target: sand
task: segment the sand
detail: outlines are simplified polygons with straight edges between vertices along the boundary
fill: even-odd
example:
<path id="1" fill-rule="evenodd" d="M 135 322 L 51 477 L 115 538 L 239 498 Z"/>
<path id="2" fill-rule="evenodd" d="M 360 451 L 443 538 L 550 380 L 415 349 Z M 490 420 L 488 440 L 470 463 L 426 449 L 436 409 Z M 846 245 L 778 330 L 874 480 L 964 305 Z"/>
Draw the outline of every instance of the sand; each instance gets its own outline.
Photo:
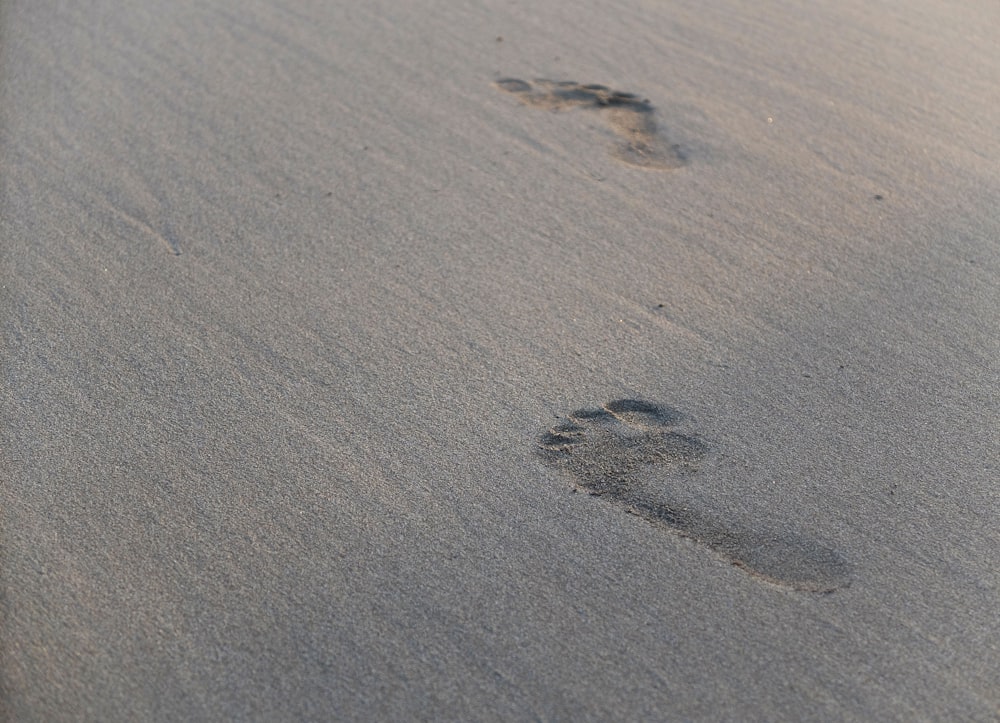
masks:
<path id="1" fill-rule="evenodd" d="M 994 720 L 1000 717 L 1000 477 L 998 385 L 1000 350 L 1000 11 L 994 3 L 721 2 L 351 3 L 243 0 L 60 3 L 13 0 L 0 4 L 0 269 L 2 485 L 0 489 L 0 715 L 9 720 Z"/>

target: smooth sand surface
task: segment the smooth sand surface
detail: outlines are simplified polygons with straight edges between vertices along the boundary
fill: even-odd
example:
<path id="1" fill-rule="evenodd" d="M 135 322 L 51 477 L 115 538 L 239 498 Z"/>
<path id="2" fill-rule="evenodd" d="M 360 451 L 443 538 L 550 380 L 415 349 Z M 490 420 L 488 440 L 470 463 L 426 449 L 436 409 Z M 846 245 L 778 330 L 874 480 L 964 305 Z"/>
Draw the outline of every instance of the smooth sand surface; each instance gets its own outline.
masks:
<path id="1" fill-rule="evenodd" d="M 326 0 L 147 0 L 143 2 L 10 0 L 0 3 L 0 320 L 3 340 L 0 712 L 9 721 L 231 720 L 995 720 L 1000 718 L 1000 408 L 1000 8 L 993 2 L 653 2 L 330 2 Z"/>

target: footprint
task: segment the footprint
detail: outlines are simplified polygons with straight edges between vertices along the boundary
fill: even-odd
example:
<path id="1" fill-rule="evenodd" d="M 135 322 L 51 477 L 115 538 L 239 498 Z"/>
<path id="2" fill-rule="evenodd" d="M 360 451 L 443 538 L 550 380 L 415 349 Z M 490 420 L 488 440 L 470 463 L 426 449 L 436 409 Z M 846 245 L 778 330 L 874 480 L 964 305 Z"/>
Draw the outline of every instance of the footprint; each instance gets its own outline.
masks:
<path id="1" fill-rule="evenodd" d="M 516 95 L 526 104 L 555 111 L 574 108 L 596 109 L 603 112 L 611 128 L 620 140 L 612 153 L 621 161 L 639 167 L 658 170 L 673 169 L 684 165 L 684 158 L 678 148 L 669 144 L 658 134 L 654 110 L 649 101 L 631 93 L 614 90 L 602 85 L 583 85 L 575 82 L 538 79 L 530 83 L 509 77 L 495 82 L 499 89 Z"/>
<path id="2" fill-rule="evenodd" d="M 622 399 L 594 408 L 575 411 L 539 438 L 539 452 L 548 463 L 568 473 L 578 489 L 608 499 L 641 518 L 702 543 L 754 576 L 802 591 L 827 592 L 849 584 L 849 565 L 836 552 L 818 543 L 783 532 L 749 529 L 721 523 L 709 511 L 694 509 L 678 501 L 679 486 L 692 481 L 709 448 L 703 441 L 677 431 L 682 415 L 671 408 L 639 400 Z"/>

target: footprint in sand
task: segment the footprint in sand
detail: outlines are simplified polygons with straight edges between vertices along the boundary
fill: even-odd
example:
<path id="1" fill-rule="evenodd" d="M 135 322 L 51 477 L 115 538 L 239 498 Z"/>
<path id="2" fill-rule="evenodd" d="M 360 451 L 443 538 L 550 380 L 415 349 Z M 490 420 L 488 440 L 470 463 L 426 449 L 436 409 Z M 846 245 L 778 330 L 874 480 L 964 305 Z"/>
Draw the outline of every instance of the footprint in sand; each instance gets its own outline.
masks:
<path id="1" fill-rule="evenodd" d="M 683 415 L 667 407 L 638 400 L 625 399 L 610 402 L 600 407 L 575 411 L 539 438 L 539 451 L 547 462 L 569 474 L 578 489 L 609 500 L 641 518 L 702 543 L 753 575 L 797 590 L 828 592 L 849 583 L 849 566 L 836 552 L 815 542 L 792 535 L 725 524 L 706 510 L 693 509 L 676 501 L 679 486 L 692 480 L 708 450 L 707 444 L 676 429 Z"/>
<path id="2" fill-rule="evenodd" d="M 677 168 L 685 164 L 683 156 L 677 147 L 671 145 L 658 134 L 654 110 L 650 102 L 631 93 L 614 90 L 602 85 L 585 85 L 570 81 L 535 80 L 531 83 L 521 80 L 509 78 L 497 81 L 495 85 L 501 90 L 514 94 L 527 104 L 555 111 L 573 108 L 597 109 L 603 112 L 611 128 L 620 140 L 612 152 L 618 159 L 628 164 L 648 169 L 663 170 Z"/>

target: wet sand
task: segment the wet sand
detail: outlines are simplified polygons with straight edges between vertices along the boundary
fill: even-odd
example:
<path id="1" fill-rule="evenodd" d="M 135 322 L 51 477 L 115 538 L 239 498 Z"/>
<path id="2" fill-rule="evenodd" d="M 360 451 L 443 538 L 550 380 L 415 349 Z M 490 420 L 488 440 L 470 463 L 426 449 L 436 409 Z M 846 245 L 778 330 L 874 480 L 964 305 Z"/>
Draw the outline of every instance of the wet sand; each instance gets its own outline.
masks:
<path id="1" fill-rule="evenodd" d="M 1000 9 L 985 3 L 651 3 L 346 3 L 245 0 L 69 4 L 15 0 L 0 5 L 0 321 L 2 328 L 0 539 L 0 717 L 12 720 L 993 720 L 1000 715 L 998 310 L 1000 306 Z"/>

